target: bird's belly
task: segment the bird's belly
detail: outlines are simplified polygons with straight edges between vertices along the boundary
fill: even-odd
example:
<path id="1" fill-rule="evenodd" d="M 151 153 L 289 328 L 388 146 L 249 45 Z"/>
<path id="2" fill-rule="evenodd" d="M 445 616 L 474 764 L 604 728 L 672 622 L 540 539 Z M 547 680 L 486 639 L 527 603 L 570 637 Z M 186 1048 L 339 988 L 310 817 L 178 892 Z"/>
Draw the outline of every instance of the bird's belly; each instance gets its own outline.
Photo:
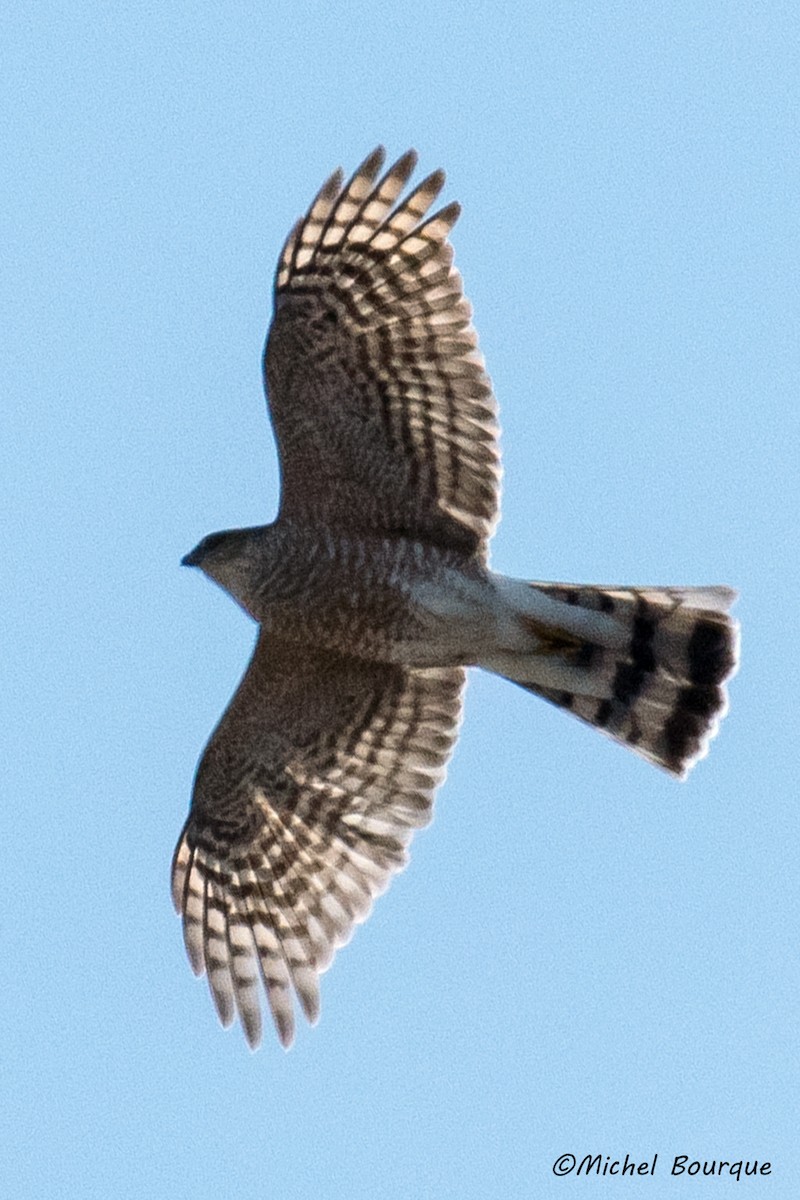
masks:
<path id="1" fill-rule="evenodd" d="M 419 667 L 462 665 L 476 662 L 497 624 L 491 585 L 456 570 L 443 570 L 430 575 L 411 573 L 402 579 L 394 572 L 368 578 L 350 577 L 344 580 L 337 571 L 318 578 L 305 593 L 267 606 L 261 615 L 263 629 L 287 641 L 300 642 L 358 657 Z"/>

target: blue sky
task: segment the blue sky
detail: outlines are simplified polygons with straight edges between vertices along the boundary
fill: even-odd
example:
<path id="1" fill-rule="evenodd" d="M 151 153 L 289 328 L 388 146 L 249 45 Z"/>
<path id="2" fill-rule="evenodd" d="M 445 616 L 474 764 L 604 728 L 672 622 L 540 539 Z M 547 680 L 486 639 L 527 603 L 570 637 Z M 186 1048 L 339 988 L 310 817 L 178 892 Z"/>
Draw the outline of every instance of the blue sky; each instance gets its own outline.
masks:
<path id="1" fill-rule="evenodd" d="M 406 4 L 390 15 L 370 3 L 92 4 L 30 1 L 3 18 L 3 233 L 0 458 L 4 519 L 3 719 L 4 981 L 0 994 L 0 1161 L 16 1197 L 457 1197 L 724 1194 L 733 1181 L 670 1179 L 672 1157 L 771 1160 L 772 1176 L 746 1180 L 748 1193 L 788 1198 L 798 1193 L 797 739 L 798 437 L 798 36 L 794 4 Z M 178 560 L 206 531 L 271 520 L 278 498 L 277 464 L 261 397 L 259 363 L 276 257 L 287 231 L 331 168 L 352 167 L 379 141 L 395 156 L 414 144 L 425 172 L 441 165 L 464 211 L 453 238 L 501 409 L 505 472 L 503 518 L 492 552 L 496 569 L 529 578 L 626 583 L 726 583 L 739 587 L 744 655 L 721 736 L 684 786 L 515 688 L 474 675 L 461 739 L 430 828 L 414 840 L 411 863 L 323 980 L 323 1019 L 286 1054 L 271 1040 L 251 1056 L 239 1032 L 219 1029 L 205 987 L 191 977 L 168 894 L 168 870 L 200 750 L 243 670 L 255 632 L 238 608 Z M 635 1184 L 552 1176 L 558 1156 L 659 1157 L 656 1176 Z"/>

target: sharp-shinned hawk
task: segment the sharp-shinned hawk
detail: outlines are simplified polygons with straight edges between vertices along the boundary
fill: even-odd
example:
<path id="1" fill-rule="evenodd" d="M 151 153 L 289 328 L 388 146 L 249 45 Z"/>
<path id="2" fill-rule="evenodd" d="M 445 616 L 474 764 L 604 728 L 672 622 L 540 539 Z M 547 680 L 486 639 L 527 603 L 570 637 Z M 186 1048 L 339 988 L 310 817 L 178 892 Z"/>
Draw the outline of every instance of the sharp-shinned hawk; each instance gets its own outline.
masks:
<path id="1" fill-rule="evenodd" d="M 454 202 L 427 216 L 445 180 L 439 170 L 401 199 L 417 159 L 410 151 L 384 172 L 381 148 L 369 156 L 345 185 L 340 171 L 327 181 L 283 248 L 275 280 L 275 311 L 265 350 L 265 381 L 280 454 L 282 494 L 278 519 L 269 526 L 211 534 L 184 558 L 226 589 L 261 627 L 252 660 L 199 763 L 190 812 L 173 858 L 172 889 L 193 970 L 206 973 L 219 1018 L 227 1026 L 238 1013 L 251 1047 L 261 1040 L 261 988 L 284 1046 L 294 1038 L 293 992 L 311 1022 L 319 1015 L 319 976 L 405 860 L 412 833 L 430 821 L 433 797 L 458 734 L 466 666 L 479 666 L 505 677 L 589 723 L 679 777 L 704 755 L 726 707 L 725 682 L 737 665 L 737 625 L 725 614 L 736 595 L 728 588 L 631 588 L 532 583 L 494 573 L 487 566 L 487 546 L 497 519 L 500 473 L 495 405 L 448 238 L 460 210 Z"/>

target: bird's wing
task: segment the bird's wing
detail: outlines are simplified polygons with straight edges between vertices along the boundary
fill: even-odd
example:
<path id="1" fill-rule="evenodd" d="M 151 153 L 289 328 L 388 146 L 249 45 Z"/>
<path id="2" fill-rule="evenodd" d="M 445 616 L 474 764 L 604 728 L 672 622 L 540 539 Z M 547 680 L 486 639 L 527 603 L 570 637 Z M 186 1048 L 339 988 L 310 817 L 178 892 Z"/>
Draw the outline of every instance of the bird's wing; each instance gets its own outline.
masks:
<path id="1" fill-rule="evenodd" d="M 406 849 L 414 830 L 429 823 L 434 791 L 441 780 L 459 728 L 464 672 L 459 668 L 413 670 L 286 646 L 261 636 L 244 678 L 205 750 L 196 778 L 191 811 L 175 851 L 172 874 L 173 900 L 182 917 L 186 949 L 195 974 L 206 973 L 219 1018 L 227 1026 L 238 1013 L 251 1047 L 261 1040 L 260 981 L 264 988 L 279 1037 L 286 1046 L 294 1037 L 293 990 L 309 1020 L 315 1021 L 319 1007 L 318 977 L 370 910 L 372 901 L 406 863 Z"/>
<path id="2" fill-rule="evenodd" d="M 448 235 L 461 210 L 454 203 L 426 217 L 445 180 L 441 170 L 429 176 L 410 194 L 398 201 L 417 161 L 411 150 L 380 176 L 385 154 L 380 148 L 367 158 L 344 187 L 340 171 L 328 180 L 289 237 L 280 258 L 275 283 L 275 314 L 265 350 L 265 377 L 284 479 L 281 512 L 289 518 L 312 519 L 336 527 L 418 535 L 481 553 L 497 519 L 500 475 L 495 400 L 484 368 Z"/>

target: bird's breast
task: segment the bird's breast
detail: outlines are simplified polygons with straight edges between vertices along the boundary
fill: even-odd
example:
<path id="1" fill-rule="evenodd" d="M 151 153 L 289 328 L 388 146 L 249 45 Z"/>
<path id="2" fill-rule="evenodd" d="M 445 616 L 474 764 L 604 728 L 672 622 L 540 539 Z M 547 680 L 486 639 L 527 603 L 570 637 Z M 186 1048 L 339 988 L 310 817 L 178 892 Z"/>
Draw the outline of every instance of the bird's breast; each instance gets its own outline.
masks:
<path id="1" fill-rule="evenodd" d="M 305 532 L 290 540 L 272 565 L 269 580 L 260 594 L 256 616 L 265 630 L 284 640 L 308 642 L 349 655 L 421 666 L 458 664 L 469 660 L 468 645 L 485 609 L 487 584 L 479 569 L 453 552 L 403 538 L 347 537 Z"/>

